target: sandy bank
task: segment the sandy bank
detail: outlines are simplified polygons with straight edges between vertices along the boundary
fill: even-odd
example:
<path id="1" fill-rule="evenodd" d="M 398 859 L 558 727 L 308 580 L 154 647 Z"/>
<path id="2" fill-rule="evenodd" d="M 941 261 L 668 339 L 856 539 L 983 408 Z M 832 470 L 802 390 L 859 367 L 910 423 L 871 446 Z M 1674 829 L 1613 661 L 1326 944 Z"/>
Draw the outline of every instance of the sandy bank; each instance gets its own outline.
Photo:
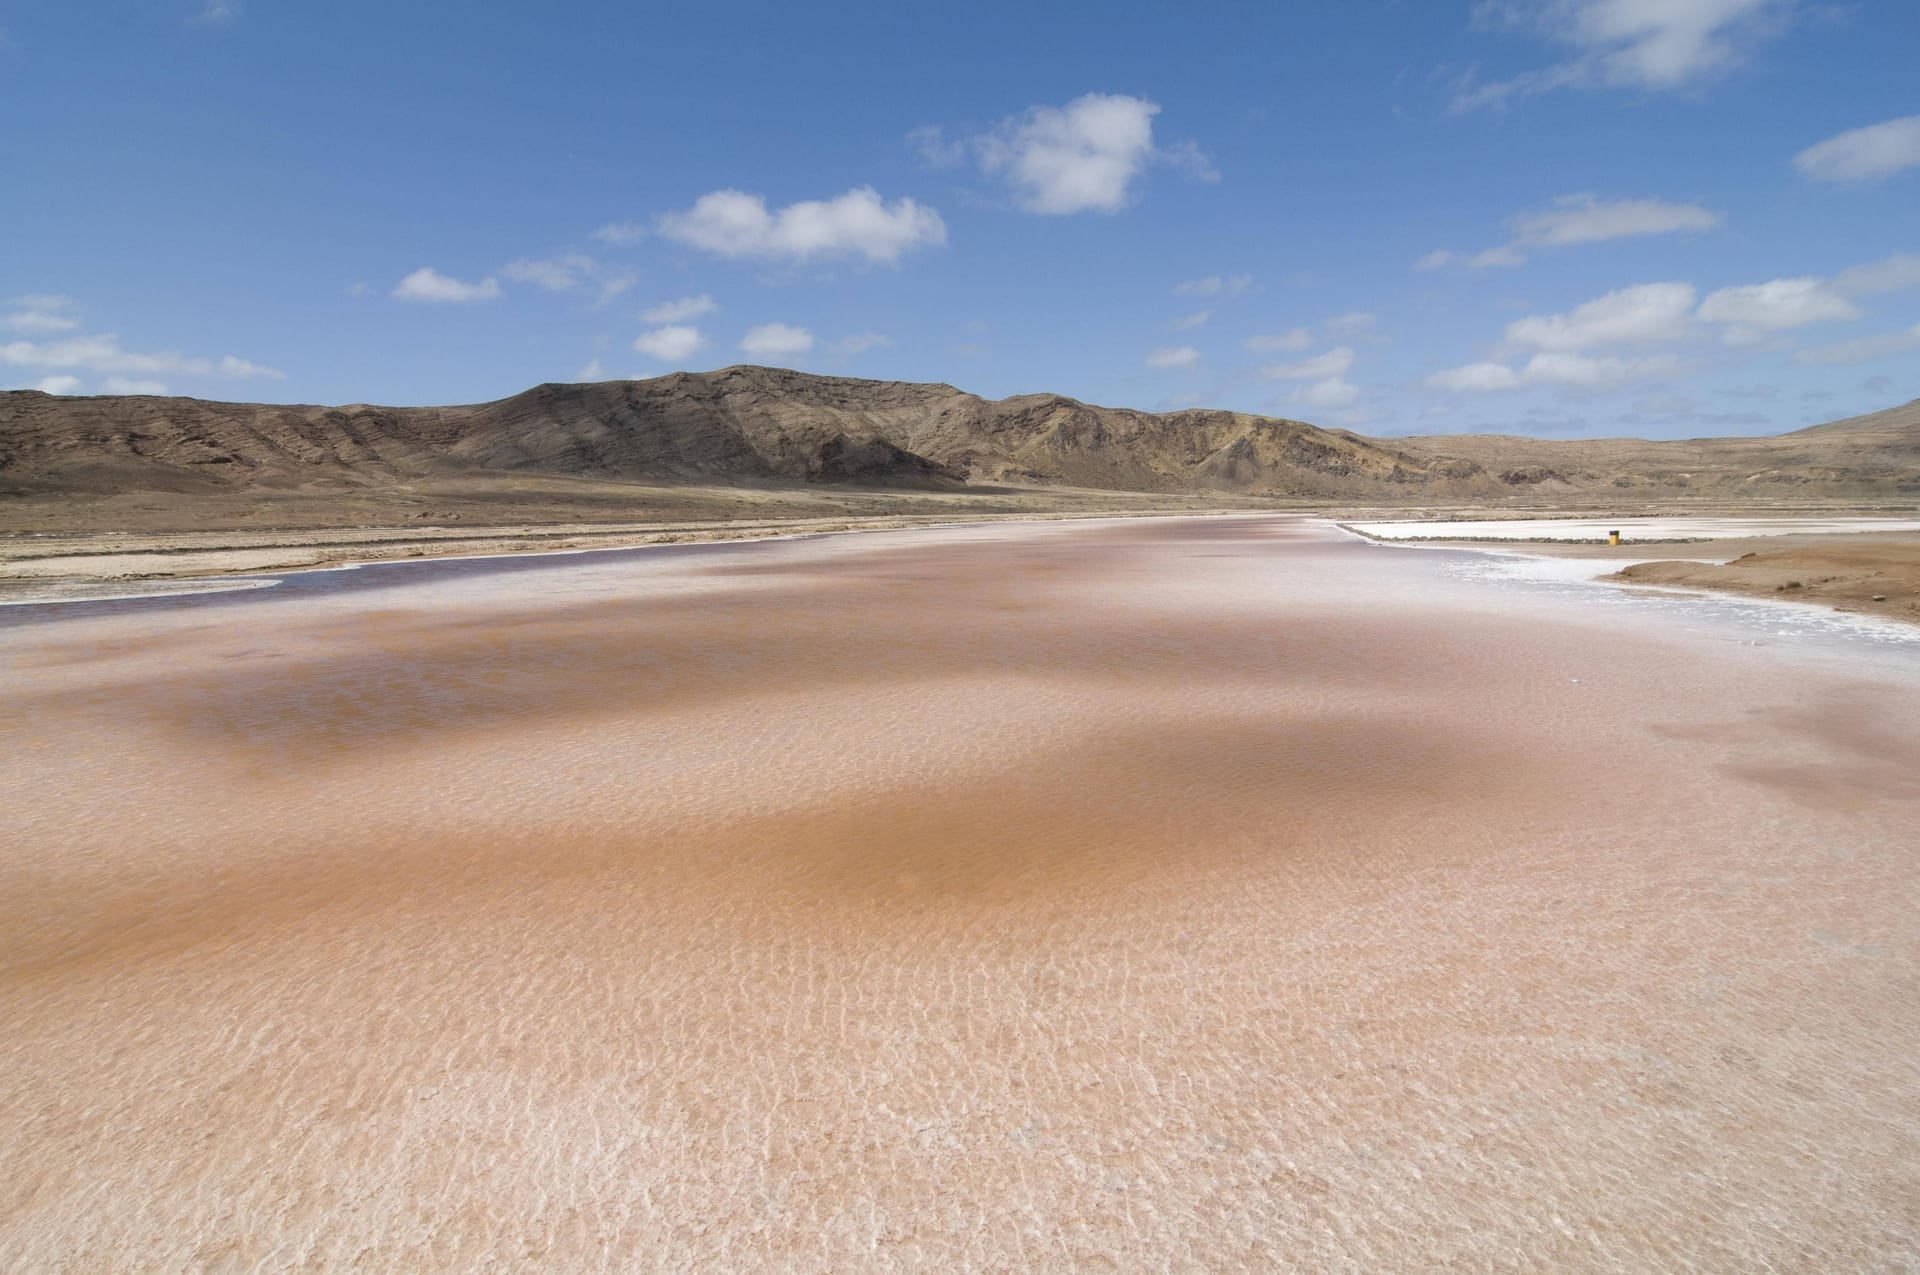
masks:
<path id="1" fill-rule="evenodd" d="M 1864 612 L 1920 624 L 1920 537 L 1869 537 L 1808 537 L 1791 546 L 1749 548 L 1730 561 L 1663 560 L 1634 563 L 1604 578 L 1625 583 L 1707 589 L 1750 596 L 1824 604 L 1840 610 Z"/>

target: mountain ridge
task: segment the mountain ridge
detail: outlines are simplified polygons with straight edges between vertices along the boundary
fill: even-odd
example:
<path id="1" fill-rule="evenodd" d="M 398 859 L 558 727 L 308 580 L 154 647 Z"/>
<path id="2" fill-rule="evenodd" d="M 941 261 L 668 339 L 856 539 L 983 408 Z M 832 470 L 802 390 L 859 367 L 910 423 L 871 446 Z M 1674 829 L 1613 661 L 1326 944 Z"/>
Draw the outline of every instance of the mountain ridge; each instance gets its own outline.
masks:
<path id="1" fill-rule="evenodd" d="M 112 494 L 371 488 L 439 478 L 550 474 L 606 481 L 750 486 L 788 483 L 947 490 L 1003 486 L 1394 502 L 1498 500 L 1520 493 L 1636 492 L 1653 498 L 1752 489 L 1858 497 L 1920 494 L 1920 400 L 1864 416 L 1772 436 L 1661 441 L 1630 439 L 1553 440 L 1499 434 L 1376 438 L 1296 420 L 1203 408 L 1160 413 L 1105 407 L 1046 392 L 988 400 L 943 383 L 877 381 L 744 365 L 702 373 L 677 372 L 649 380 L 543 384 L 491 402 L 437 407 L 274 405 L 149 396 L 60 397 L 29 390 L 0 392 L 0 496 L 52 498 Z"/>

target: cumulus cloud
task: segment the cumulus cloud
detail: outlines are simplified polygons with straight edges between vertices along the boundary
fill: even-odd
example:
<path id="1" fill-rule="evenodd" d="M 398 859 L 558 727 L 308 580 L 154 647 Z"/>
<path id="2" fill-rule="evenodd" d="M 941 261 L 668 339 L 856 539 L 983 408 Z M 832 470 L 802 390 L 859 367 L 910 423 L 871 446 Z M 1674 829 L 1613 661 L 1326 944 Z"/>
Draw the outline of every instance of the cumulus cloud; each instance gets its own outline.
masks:
<path id="1" fill-rule="evenodd" d="M 1815 323 L 1859 318 L 1861 313 L 1854 305 L 1828 288 L 1821 280 L 1813 278 L 1776 279 L 1765 283 L 1720 289 L 1706 296 L 1696 312 L 1701 319 L 1726 325 L 1723 335 L 1729 345 L 1756 345 L 1768 339 L 1772 334 Z"/>
<path id="2" fill-rule="evenodd" d="M 889 205 L 870 187 L 858 187 L 831 199 L 799 202 L 771 211 L 763 197 L 736 190 L 721 190 L 702 195 L 688 211 L 662 216 L 659 232 L 670 239 L 728 258 L 759 258 L 799 262 L 821 257 L 858 256 L 872 263 L 896 264 L 903 253 L 918 247 L 944 245 L 947 228 L 937 211 L 904 197 Z"/>
<path id="3" fill-rule="evenodd" d="M 642 334 L 633 341 L 633 349 L 657 361 L 670 363 L 682 361 L 690 357 L 705 346 L 705 339 L 699 329 L 692 326 L 675 325 L 656 328 Z"/>
<path id="4" fill-rule="evenodd" d="M 497 281 L 490 276 L 477 283 L 470 283 L 445 275 L 429 266 L 419 269 L 406 276 L 392 291 L 392 297 L 403 301 L 442 303 L 464 303 L 495 299 L 502 295 Z"/>
<path id="5" fill-rule="evenodd" d="M 653 324 L 669 324 L 683 322 L 715 311 L 719 308 L 710 295 L 704 293 L 696 296 L 688 296 L 660 303 L 642 312 L 641 317 L 643 321 Z"/>
<path id="6" fill-rule="evenodd" d="M 1428 253 L 1414 262 L 1414 269 L 1421 271 L 1432 271 L 1442 269 L 1451 264 L 1457 259 L 1458 254 L 1450 250 L 1440 249 Z"/>
<path id="7" fill-rule="evenodd" d="M 0 330 L 41 334 L 75 330 L 80 324 L 73 312 L 75 304 L 71 298 L 53 294 L 27 294 L 4 302 L 5 308 L 12 312 L 0 316 Z"/>
<path id="8" fill-rule="evenodd" d="M 1305 327 L 1297 327 L 1280 333 L 1255 335 L 1247 338 L 1243 344 L 1248 351 L 1256 353 L 1295 352 L 1307 349 L 1314 343 L 1311 331 Z"/>
<path id="9" fill-rule="evenodd" d="M 1229 298 L 1238 295 L 1251 286 L 1253 276 L 1245 274 L 1231 275 L 1212 275 L 1177 283 L 1172 289 L 1175 294 L 1184 296 Z"/>
<path id="10" fill-rule="evenodd" d="M 757 326 L 749 330 L 740 343 L 740 348 L 749 355 L 759 358 L 793 357 L 811 350 L 815 341 L 809 330 L 776 322 Z"/>
<path id="11" fill-rule="evenodd" d="M 1683 338 L 1690 334 L 1695 291 L 1690 284 L 1669 282 L 1640 285 L 1614 291 L 1563 314 L 1527 316 L 1506 326 L 1506 336 L 1509 343 L 1552 351 L 1577 351 L 1601 345 L 1650 343 Z"/>
<path id="12" fill-rule="evenodd" d="M 1168 368 L 1191 367 L 1198 363 L 1201 356 L 1199 351 L 1191 346 L 1162 347 L 1149 352 L 1144 361 L 1146 366 L 1153 368 Z"/>
<path id="13" fill-rule="evenodd" d="M 1622 88 L 1649 91 L 1686 91 L 1743 65 L 1756 47 L 1781 33 L 1801 0 L 1481 0 L 1474 8 L 1474 26 L 1484 30 L 1528 33 L 1572 49 L 1572 58 L 1501 81 L 1480 83 L 1470 76 L 1457 83 L 1452 108 L 1457 111 L 1503 106 L 1514 100 L 1566 88 Z"/>
<path id="14" fill-rule="evenodd" d="M 1794 361 L 1807 365 L 1830 365 L 1866 362 L 1911 351 L 1920 351 L 1920 323 L 1904 331 L 1872 336 L 1831 344 L 1804 348 L 1795 352 Z"/>
<path id="15" fill-rule="evenodd" d="M 577 372 L 574 378 L 575 382 L 594 382 L 606 379 L 606 375 L 600 360 L 595 356 Z"/>
<path id="16" fill-rule="evenodd" d="M 71 395 L 76 393 L 83 387 L 80 378 L 69 375 L 54 375 L 43 378 L 32 387 L 48 394 L 61 395 Z"/>
<path id="17" fill-rule="evenodd" d="M 1794 158 L 1795 165 L 1804 175 L 1815 180 L 1839 183 L 1853 183 L 1873 181 L 1920 164 L 1920 115 L 1911 115 L 1844 132 L 1801 151 Z"/>
<path id="18" fill-rule="evenodd" d="M 926 162 L 939 167 L 954 166 L 971 156 L 985 172 L 1009 183 L 1020 207 L 1039 214 L 1064 215 L 1085 212 L 1115 213 L 1129 203 L 1138 180 L 1153 162 L 1171 165 L 1200 180 L 1216 181 L 1219 175 L 1209 158 L 1190 140 L 1160 149 L 1153 141 L 1153 120 L 1162 108 L 1147 98 L 1090 92 L 1062 106 L 1039 105 L 983 134 L 950 141 L 939 128 L 917 128 L 908 138 Z"/>
<path id="19" fill-rule="evenodd" d="M 198 23 L 212 25 L 223 25 L 238 19 L 243 7 L 241 0 L 206 0 L 191 21 Z"/>
<path id="20" fill-rule="evenodd" d="M 1189 330 L 1205 324 L 1212 316 L 1212 311 L 1208 309 L 1203 309 L 1180 317 L 1174 320 L 1171 325 L 1175 330 Z"/>
<path id="21" fill-rule="evenodd" d="M 1355 360 L 1355 351 L 1350 347 L 1340 346 L 1299 362 L 1268 365 L 1260 369 L 1260 374 L 1267 379 L 1283 380 L 1316 381 L 1340 377 L 1351 368 Z"/>

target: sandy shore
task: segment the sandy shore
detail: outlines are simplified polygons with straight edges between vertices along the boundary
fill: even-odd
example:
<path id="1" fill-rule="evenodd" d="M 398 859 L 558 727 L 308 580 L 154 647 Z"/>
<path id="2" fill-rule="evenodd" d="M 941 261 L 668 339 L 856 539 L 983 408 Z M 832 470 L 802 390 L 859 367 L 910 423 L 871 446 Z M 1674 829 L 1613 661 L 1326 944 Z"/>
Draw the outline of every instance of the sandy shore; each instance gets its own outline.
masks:
<path id="1" fill-rule="evenodd" d="M 1664 540 L 1630 539 L 1621 544 L 1484 535 L 1461 539 L 1423 534 L 1392 539 L 1390 543 L 1502 553 L 1618 564 L 1617 571 L 1595 570 L 1595 578 L 1619 584 L 1694 589 L 1812 605 L 1920 624 L 1920 531 L 1847 531 L 1852 519 L 1747 519 L 1724 516 L 1694 521 L 1681 518 L 1661 520 L 1657 528 Z M 1586 520 L 1555 531 L 1570 538 L 1608 525 L 1609 520 Z M 1378 540 L 1377 524 L 1342 522 L 1347 529 Z M 1500 524 L 1486 523 L 1473 529 L 1488 532 Z M 1795 531 L 1803 525 L 1824 530 Z M 1883 519 L 1891 526 L 1904 520 Z"/>
<path id="2" fill-rule="evenodd" d="M 151 532 L 108 532 L 0 536 L 0 604 L 156 596 L 242 587 L 219 578 L 393 561 L 571 551 L 773 538 L 937 526 L 956 521 L 952 514 L 780 519 L 731 518 L 724 520 L 622 524 L 589 523 L 458 527 L 265 529 Z M 960 514 L 969 523 L 1168 515 L 1187 511 L 1145 505 L 1141 508 Z"/>
<path id="3" fill-rule="evenodd" d="M 1590 604 L 1468 581 L 1301 519 L 1201 519 L 1027 524 L 316 573 L 248 593 L 0 614 L 7 835 L 0 863 L 0 1269 L 33 1271 L 1115 1269 L 1896 1270 L 1920 1250 L 1920 942 L 1911 832 L 1920 816 L 1920 674 L 1902 653 L 1751 642 L 1598 592 Z"/>

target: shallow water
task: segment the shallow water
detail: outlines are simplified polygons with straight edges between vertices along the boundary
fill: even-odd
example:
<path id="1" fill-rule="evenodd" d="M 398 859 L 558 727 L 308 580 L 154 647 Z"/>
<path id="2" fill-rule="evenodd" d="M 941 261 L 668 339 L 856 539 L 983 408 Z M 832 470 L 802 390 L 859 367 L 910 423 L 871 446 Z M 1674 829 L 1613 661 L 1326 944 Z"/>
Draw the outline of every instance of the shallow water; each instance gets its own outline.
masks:
<path id="1" fill-rule="evenodd" d="M 1739 609 L 1681 609 L 1587 586 L 1490 578 L 1473 555 L 1386 550 L 1305 518 L 1257 517 L 1015 525 L 299 574 L 268 590 L 9 610 L 0 620 L 0 793 L 12 829 L 0 854 L 0 1268 L 41 1270 L 1118 1268 L 1885 1269 L 1912 1263 L 1920 1240 L 1920 1003 L 1913 829 L 1920 820 L 1920 658 L 1840 625 L 1782 636 Z"/>

